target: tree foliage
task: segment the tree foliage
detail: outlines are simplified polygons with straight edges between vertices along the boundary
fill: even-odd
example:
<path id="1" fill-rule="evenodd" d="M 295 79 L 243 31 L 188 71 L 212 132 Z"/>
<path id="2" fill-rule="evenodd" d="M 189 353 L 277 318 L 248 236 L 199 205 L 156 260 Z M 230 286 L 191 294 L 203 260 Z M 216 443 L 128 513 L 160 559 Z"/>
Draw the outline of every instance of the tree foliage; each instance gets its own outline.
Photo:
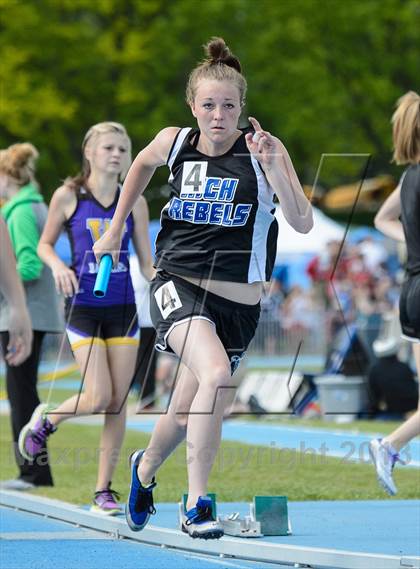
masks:
<path id="1" fill-rule="evenodd" d="M 416 43 L 419 26 L 420 3 L 413 0 L 205 0 L 0 0 L 1 96 L 0 103 L 0 146 L 4 147 L 18 140 L 31 140 L 40 150 L 39 178 L 47 196 L 67 175 L 76 173 L 80 163 L 80 144 L 88 127 L 102 120 L 116 120 L 125 124 L 133 140 L 134 152 L 140 150 L 161 128 L 171 125 L 193 125 L 193 120 L 184 100 L 185 84 L 190 70 L 203 55 L 202 46 L 211 36 L 222 36 L 240 58 L 249 84 L 248 101 L 245 112 L 257 117 L 262 125 L 285 141 L 303 182 L 311 184 L 316 176 L 321 154 L 372 154 L 369 174 L 393 172 L 391 165 L 391 131 L 389 122 L 396 99 L 409 89 L 418 89 L 418 52 Z M 318 178 L 326 186 L 351 181 L 361 175 L 367 159 L 359 157 L 337 158 L 325 159 Z M 162 199 L 159 188 L 165 184 L 166 172 L 162 171 L 153 179 L 149 197 L 155 200 L 151 208 L 155 216 Z"/>

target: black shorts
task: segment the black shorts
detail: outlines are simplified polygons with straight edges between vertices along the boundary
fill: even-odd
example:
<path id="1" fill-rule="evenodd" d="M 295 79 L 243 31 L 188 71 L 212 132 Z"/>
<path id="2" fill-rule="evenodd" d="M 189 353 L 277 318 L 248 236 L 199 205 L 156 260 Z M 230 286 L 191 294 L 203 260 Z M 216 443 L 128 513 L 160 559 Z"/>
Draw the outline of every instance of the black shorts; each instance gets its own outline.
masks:
<path id="1" fill-rule="evenodd" d="M 103 307 L 93 307 L 78 305 L 74 305 L 70 302 L 66 302 L 65 310 L 66 322 L 66 330 L 71 346 L 73 350 L 83 345 L 95 343 L 106 346 L 115 345 L 139 345 L 139 330 L 136 306 L 135 304 L 118 305 Z"/>
<path id="2" fill-rule="evenodd" d="M 150 294 L 150 304 L 151 316 L 156 332 L 156 342 L 155 347 L 158 351 L 173 353 L 166 341 L 170 333 L 177 325 L 196 319 L 203 319 L 212 323 L 216 327 L 216 332 L 224 347 L 230 361 L 232 374 L 236 370 L 255 333 L 258 324 L 260 312 L 260 303 L 253 305 L 248 305 L 231 301 L 207 291 L 177 276 L 170 274 L 165 271 L 158 271 L 157 275 L 151 283 Z"/>
<path id="3" fill-rule="evenodd" d="M 413 276 L 408 276 L 402 286 L 400 298 L 400 320 L 403 336 L 405 338 L 416 343 L 420 341 L 420 274 Z"/>

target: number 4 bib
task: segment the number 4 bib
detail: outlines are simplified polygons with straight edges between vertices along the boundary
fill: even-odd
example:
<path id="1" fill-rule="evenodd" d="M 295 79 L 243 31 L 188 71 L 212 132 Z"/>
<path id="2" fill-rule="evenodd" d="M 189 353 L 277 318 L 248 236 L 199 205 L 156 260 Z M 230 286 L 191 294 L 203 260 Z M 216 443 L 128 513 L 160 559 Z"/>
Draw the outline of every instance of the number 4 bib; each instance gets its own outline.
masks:
<path id="1" fill-rule="evenodd" d="M 169 315 L 174 311 L 181 307 L 182 307 L 182 303 L 177 292 L 173 281 L 169 281 L 156 290 L 154 294 L 158 307 L 161 313 L 163 318 L 166 320 Z"/>
<path id="2" fill-rule="evenodd" d="M 206 176 L 208 163 L 205 161 L 200 162 L 185 162 L 183 166 L 183 174 L 180 194 L 180 198 L 185 199 L 191 199 L 198 200 L 202 199 L 206 183 Z"/>

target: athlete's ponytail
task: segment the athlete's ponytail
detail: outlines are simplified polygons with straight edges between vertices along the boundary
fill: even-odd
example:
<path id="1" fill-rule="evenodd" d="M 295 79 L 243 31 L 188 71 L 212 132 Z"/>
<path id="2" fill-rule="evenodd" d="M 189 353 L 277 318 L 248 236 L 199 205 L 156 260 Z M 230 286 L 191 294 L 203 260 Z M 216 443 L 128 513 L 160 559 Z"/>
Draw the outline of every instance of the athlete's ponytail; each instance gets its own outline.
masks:
<path id="1" fill-rule="evenodd" d="M 247 86 L 246 80 L 242 74 L 240 61 L 230 50 L 223 39 L 218 37 L 213 37 L 204 47 L 205 52 L 207 57 L 191 72 L 188 81 L 186 91 L 186 99 L 188 104 L 193 104 L 195 98 L 198 82 L 202 79 L 208 79 L 222 81 L 231 81 L 238 87 L 241 105 L 245 105 L 245 98 Z"/>
<path id="2" fill-rule="evenodd" d="M 420 97 L 415 91 L 409 91 L 397 101 L 397 108 L 392 117 L 394 150 L 393 159 L 397 164 L 417 164 L 420 160 Z"/>

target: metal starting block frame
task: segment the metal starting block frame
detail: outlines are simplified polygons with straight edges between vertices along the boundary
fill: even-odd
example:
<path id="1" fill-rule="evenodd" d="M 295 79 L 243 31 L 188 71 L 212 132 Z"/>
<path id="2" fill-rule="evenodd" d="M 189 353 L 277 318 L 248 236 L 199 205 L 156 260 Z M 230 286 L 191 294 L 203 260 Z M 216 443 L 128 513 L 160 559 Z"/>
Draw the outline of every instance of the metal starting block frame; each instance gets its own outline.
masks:
<path id="1" fill-rule="evenodd" d="M 253 501 L 250 505 L 250 514 L 241 519 L 239 512 L 219 519 L 222 525 L 226 535 L 238 537 L 288 536 L 292 533 L 291 526 L 288 514 L 287 500 L 287 496 L 255 496 Z"/>
<path id="2" fill-rule="evenodd" d="M 210 492 L 208 495 L 212 500 L 213 513 L 215 517 L 221 524 L 226 535 L 245 538 L 256 538 L 266 536 L 286 536 L 292 534 L 291 526 L 288 514 L 287 496 L 255 496 L 252 503 L 249 504 L 249 515 L 241 517 L 239 512 L 235 512 L 227 516 L 217 516 L 216 494 Z M 183 494 L 181 502 L 178 503 L 178 511 L 179 527 L 181 530 L 182 524 L 182 520 L 186 507 L 187 494 Z"/>
<path id="3" fill-rule="evenodd" d="M 225 517 L 219 519 L 220 522 L 226 535 L 245 538 L 254 538 L 263 537 L 264 534 L 261 533 L 261 524 L 250 516 L 252 515 L 241 518 L 239 513 L 237 512 Z"/>

